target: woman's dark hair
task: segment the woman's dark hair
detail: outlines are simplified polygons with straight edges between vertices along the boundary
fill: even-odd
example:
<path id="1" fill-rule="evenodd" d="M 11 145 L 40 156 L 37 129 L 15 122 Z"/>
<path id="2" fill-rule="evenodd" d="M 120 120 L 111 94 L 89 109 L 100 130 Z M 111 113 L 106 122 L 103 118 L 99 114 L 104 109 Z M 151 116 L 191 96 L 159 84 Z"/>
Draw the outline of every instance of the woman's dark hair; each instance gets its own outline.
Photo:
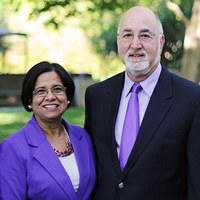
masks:
<path id="1" fill-rule="evenodd" d="M 25 109 L 29 112 L 33 111 L 32 110 L 29 106 L 32 102 L 33 93 L 36 81 L 39 75 L 43 73 L 48 72 L 55 71 L 59 76 L 62 82 L 64 87 L 66 87 L 66 94 L 69 101 L 71 102 L 73 98 L 75 90 L 75 86 L 73 81 L 72 79 L 66 70 L 60 65 L 56 63 L 50 63 L 46 61 L 41 61 L 43 62 L 38 63 L 31 68 L 27 73 L 23 81 L 22 87 L 21 98 L 22 103 Z M 69 108 L 69 103 L 68 106 Z"/>

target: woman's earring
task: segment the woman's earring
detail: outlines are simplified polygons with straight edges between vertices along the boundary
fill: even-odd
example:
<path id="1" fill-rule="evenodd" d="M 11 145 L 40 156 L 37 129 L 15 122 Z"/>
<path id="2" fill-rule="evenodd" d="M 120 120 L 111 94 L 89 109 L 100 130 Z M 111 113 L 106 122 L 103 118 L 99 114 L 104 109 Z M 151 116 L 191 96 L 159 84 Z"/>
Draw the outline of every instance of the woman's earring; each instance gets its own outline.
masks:
<path id="1" fill-rule="evenodd" d="M 68 101 L 68 104 L 70 104 L 70 101 Z"/>
<path id="2" fill-rule="evenodd" d="M 32 109 L 32 106 L 30 105 L 27 106 L 29 107 L 27 108 Z"/>

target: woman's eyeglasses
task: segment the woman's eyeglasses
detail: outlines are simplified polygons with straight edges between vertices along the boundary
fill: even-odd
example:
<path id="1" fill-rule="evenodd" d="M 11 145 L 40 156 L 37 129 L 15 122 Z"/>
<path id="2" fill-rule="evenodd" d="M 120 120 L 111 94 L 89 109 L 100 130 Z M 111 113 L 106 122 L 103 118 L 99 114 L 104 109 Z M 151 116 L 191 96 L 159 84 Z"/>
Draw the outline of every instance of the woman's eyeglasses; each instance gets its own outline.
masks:
<path id="1" fill-rule="evenodd" d="M 64 93 L 65 93 L 66 89 L 66 87 L 62 86 L 55 86 L 53 87 L 49 89 L 48 89 L 41 87 L 36 88 L 33 92 L 33 96 L 34 95 L 38 97 L 44 97 L 48 94 L 49 90 L 50 90 L 53 95 L 58 96 L 56 95 L 60 95 Z"/>

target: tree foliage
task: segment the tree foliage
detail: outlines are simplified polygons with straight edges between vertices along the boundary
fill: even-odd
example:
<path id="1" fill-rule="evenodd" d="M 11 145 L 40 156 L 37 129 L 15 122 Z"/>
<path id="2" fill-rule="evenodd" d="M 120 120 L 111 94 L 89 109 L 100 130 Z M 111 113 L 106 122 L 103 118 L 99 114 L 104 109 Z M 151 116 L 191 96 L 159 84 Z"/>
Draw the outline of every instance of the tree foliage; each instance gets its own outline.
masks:
<path id="1" fill-rule="evenodd" d="M 183 56 L 184 38 L 186 30 L 184 19 L 189 20 L 192 14 L 192 9 L 194 0 L 151 0 L 153 1 L 145 0 L 131 0 L 133 1 L 125 0 L 84 0 L 26 0 L 22 2 L 21 0 L 5 0 L 13 5 L 14 5 L 16 11 L 22 7 L 24 3 L 28 4 L 31 7 L 30 18 L 35 18 L 47 12 L 48 16 L 45 25 L 54 27 L 55 29 L 59 29 L 59 27 L 66 25 L 67 20 L 72 17 L 76 17 L 80 21 L 80 25 L 88 37 L 92 42 L 96 52 L 103 57 L 111 59 L 117 54 L 116 37 L 116 33 L 119 20 L 122 13 L 129 8 L 136 5 L 143 5 L 147 6 L 158 14 L 162 22 L 166 39 L 166 43 L 163 49 L 162 60 L 166 66 L 173 68 L 180 69 L 182 56 Z M 175 12 L 166 5 L 170 2 L 174 3 L 177 7 L 178 12 Z"/>

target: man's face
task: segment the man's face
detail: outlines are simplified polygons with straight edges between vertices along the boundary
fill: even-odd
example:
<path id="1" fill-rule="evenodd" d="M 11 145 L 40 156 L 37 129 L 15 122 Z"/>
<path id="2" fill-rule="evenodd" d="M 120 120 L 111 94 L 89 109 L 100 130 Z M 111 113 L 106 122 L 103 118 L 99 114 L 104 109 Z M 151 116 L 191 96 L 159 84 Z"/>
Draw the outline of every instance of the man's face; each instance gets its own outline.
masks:
<path id="1" fill-rule="evenodd" d="M 150 73 L 153 71 L 160 61 L 160 55 L 162 51 L 162 48 L 164 44 L 164 37 L 160 31 L 156 17 L 152 13 L 147 10 L 139 8 L 141 9 L 137 9 L 129 10 L 123 17 L 120 23 L 118 33 L 118 50 L 120 57 L 122 61 L 126 67 L 128 72 L 135 75 L 145 75 Z"/>

